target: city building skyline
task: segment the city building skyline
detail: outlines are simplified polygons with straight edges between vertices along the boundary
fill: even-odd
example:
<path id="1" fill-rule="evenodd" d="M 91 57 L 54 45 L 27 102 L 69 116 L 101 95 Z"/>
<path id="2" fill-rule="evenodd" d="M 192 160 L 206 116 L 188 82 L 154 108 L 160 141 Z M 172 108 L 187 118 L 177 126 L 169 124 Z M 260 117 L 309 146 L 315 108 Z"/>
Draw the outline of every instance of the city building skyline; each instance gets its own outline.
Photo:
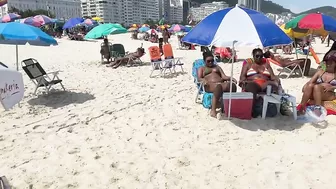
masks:
<path id="1" fill-rule="evenodd" d="M 261 0 L 238 0 L 238 5 L 251 9 L 253 9 L 260 12 L 261 10 Z"/>
<path id="2" fill-rule="evenodd" d="M 81 16 L 81 13 L 80 0 L 47 0 L 49 1 L 43 0 L 9 0 L 7 4 L 1 7 L 0 15 L 2 16 L 6 14 L 7 14 L 11 7 L 14 7 L 20 10 L 25 11 L 29 9 L 32 10 L 36 10 L 41 9 L 49 11 L 53 14 L 58 18 L 62 18 L 67 19 L 69 18 Z"/>
<path id="3" fill-rule="evenodd" d="M 202 4 L 198 7 L 191 7 L 190 9 L 190 13 L 193 21 L 200 21 L 202 20 L 209 15 L 215 12 L 229 7 L 229 6 L 226 2 L 220 1 L 222 2 L 215 2 L 215 1 L 211 3 L 204 3 Z"/>

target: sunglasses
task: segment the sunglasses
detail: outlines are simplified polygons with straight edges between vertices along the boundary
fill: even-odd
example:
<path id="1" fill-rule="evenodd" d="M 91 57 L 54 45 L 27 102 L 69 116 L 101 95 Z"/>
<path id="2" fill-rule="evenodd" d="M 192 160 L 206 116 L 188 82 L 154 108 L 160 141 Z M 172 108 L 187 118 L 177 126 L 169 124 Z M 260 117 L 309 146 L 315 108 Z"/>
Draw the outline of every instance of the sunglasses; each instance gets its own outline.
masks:
<path id="1" fill-rule="evenodd" d="M 205 62 L 209 63 L 213 63 L 214 61 L 214 59 L 210 59 Z"/>
<path id="2" fill-rule="evenodd" d="M 255 55 L 255 58 L 262 58 L 264 56 L 262 55 Z"/>

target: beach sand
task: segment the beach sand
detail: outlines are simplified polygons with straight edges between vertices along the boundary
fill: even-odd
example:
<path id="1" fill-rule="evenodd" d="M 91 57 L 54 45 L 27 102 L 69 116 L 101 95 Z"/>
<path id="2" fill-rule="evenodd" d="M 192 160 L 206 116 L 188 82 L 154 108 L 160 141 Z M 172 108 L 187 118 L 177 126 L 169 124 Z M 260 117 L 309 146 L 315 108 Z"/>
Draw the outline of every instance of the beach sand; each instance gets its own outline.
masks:
<path id="1" fill-rule="evenodd" d="M 126 189 L 143 188 L 150 189 L 173 188 L 191 189 L 195 188 L 262 189 L 307 189 L 311 188 L 335 189 L 336 183 L 332 176 L 336 174 L 335 151 L 336 119 L 333 115 L 327 117 L 329 125 L 324 129 L 308 124 L 301 124 L 293 120 L 292 116 L 279 116 L 264 120 L 260 118 L 247 121 L 234 119 L 230 120 L 210 118 L 209 111 L 201 105 L 194 102 L 196 90 L 191 74 L 192 62 L 202 56 L 200 51 L 175 50 L 175 55 L 184 57 L 185 69 L 187 73 L 169 78 L 148 78 L 151 70 L 150 65 L 112 69 L 100 64 L 100 41 L 79 42 L 60 38 L 58 46 L 47 47 L 19 46 L 19 60 L 32 57 L 38 60 L 47 72 L 61 70 L 60 76 L 67 92 L 55 92 L 48 96 L 41 95 L 37 96 L 33 95 L 34 85 L 23 71 L 26 92 L 20 107 L 1 112 L 0 125 L 0 176 L 4 174 L 15 188 L 26 188 L 30 185 L 37 189 L 90 188 L 104 189 L 117 188 Z M 301 98 L 301 88 L 310 78 L 290 78 L 281 80 L 285 91 L 297 97 L 297 103 Z M 152 43 L 130 39 L 130 34 L 109 36 L 112 43 L 123 43 L 127 51 L 134 51 L 143 43 L 146 50 Z M 15 69 L 15 46 L 0 45 L 1 61 Z M 238 48 L 238 58 L 242 59 L 250 57 L 252 48 Z M 318 41 L 314 46 L 316 52 L 324 53 L 329 49 Z M 234 63 L 234 77 L 238 80 L 241 69 L 242 62 Z M 231 64 L 220 64 L 226 73 L 230 74 Z M 148 52 L 141 60 L 149 62 Z M 171 42 L 176 48 L 176 38 Z M 313 59 L 312 67 L 318 67 Z M 319 54 L 321 60 L 324 54 Z"/>

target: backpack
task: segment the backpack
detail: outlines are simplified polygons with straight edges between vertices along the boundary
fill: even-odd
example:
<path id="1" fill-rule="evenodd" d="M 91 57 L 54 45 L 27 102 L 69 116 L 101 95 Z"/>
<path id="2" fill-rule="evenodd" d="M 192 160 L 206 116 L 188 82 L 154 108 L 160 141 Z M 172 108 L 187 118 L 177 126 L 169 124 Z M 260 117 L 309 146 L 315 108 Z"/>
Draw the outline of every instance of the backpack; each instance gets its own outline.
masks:
<path id="1" fill-rule="evenodd" d="M 262 99 L 261 97 L 257 99 L 252 109 L 252 116 L 253 118 L 257 118 L 258 116 L 262 116 L 263 104 L 263 97 Z M 268 103 L 267 111 L 266 113 L 266 117 L 274 117 L 276 116 L 278 112 L 277 113 L 277 108 L 276 104 L 272 103 Z"/>

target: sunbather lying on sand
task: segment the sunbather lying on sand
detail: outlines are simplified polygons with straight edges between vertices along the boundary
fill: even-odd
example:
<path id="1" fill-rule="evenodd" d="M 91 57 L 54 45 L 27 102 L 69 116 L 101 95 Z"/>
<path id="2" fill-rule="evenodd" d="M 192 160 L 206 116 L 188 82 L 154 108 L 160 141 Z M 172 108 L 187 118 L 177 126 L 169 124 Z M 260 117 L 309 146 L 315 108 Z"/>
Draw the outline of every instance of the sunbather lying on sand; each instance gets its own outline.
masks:
<path id="1" fill-rule="evenodd" d="M 218 103 L 220 99 L 222 96 L 223 92 L 229 92 L 230 88 L 230 77 L 226 76 L 220 66 L 217 66 L 214 62 L 214 57 L 212 53 L 210 52 L 204 52 L 203 54 L 203 58 L 205 62 L 205 66 L 198 69 L 198 80 L 204 83 L 205 91 L 208 92 L 213 93 L 212 105 L 211 109 L 210 116 L 215 117 L 216 117 L 216 108 L 218 107 Z M 235 83 L 237 83 L 238 82 L 234 79 L 233 78 L 232 91 L 232 92 L 236 92 L 237 88 Z"/>
<path id="2" fill-rule="evenodd" d="M 123 57 L 118 58 L 113 62 L 112 62 L 106 66 L 108 67 L 112 67 L 114 69 L 118 68 L 121 64 L 126 63 L 127 63 L 132 60 L 137 58 L 141 58 L 145 53 L 143 48 L 138 48 L 136 52 L 130 53 L 126 55 Z"/>
<path id="3" fill-rule="evenodd" d="M 289 66 L 293 66 L 293 68 L 298 64 L 300 66 L 304 73 L 304 76 L 308 76 L 311 64 L 311 60 L 309 59 L 305 60 L 307 59 L 301 58 L 303 59 L 298 59 L 292 60 L 288 58 L 283 58 L 280 56 L 276 56 L 272 53 L 269 51 L 268 51 L 264 53 L 264 57 L 267 58 L 269 58 L 281 64 L 281 66 L 285 67 Z M 305 61 L 306 62 L 306 66 L 304 71 L 303 68 L 304 70 Z"/>

